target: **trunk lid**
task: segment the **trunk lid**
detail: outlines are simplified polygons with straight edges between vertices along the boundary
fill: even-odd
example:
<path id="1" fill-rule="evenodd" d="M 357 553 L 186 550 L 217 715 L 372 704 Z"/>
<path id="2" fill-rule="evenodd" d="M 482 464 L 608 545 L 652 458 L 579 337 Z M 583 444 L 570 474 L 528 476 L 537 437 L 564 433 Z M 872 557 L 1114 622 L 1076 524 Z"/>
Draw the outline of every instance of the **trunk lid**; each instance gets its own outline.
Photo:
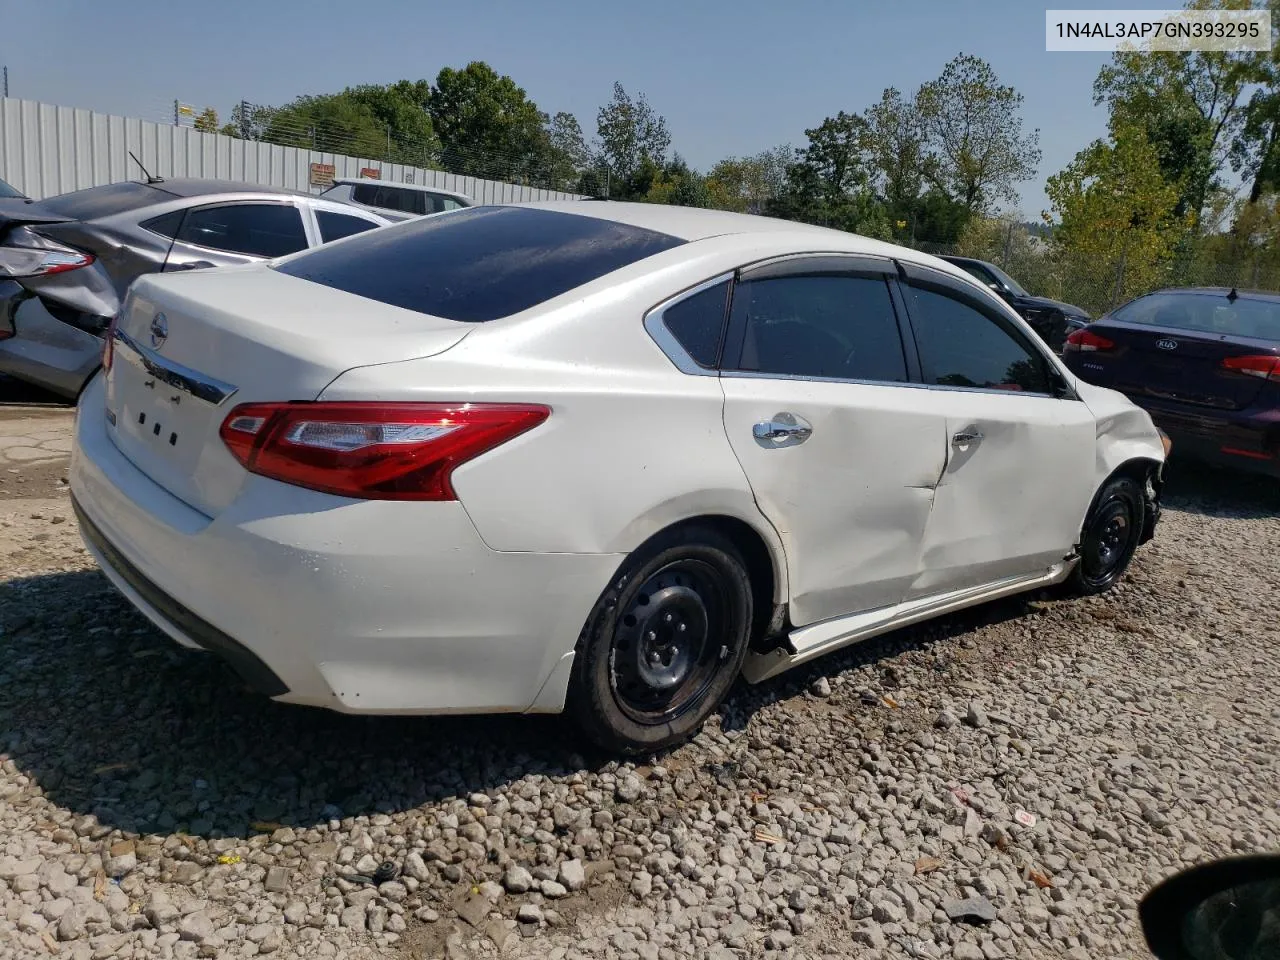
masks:
<path id="1" fill-rule="evenodd" d="M 113 341 L 113 363 L 105 378 L 108 433 L 124 455 L 158 485 L 204 514 L 214 516 L 234 499 L 247 475 L 222 443 L 218 428 L 233 407 L 246 402 L 314 400 L 339 374 L 356 367 L 428 356 L 447 350 L 473 329 L 471 325 L 423 315 L 282 274 L 262 264 L 172 275 L 145 275 L 134 284 L 121 313 Z"/>
<path id="2" fill-rule="evenodd" d="M 1239 410 L 1251 405 L 1268 381 L 1223 368 L 1222 360 L 1232 357 L 1267 354 L 1280 356 L 1280 342 L 1143 324 L 1139 325 L 1114 321 L 1091 324 L 1089 330 L 1116 343 L 1115 349 L 1106 354 L 1089 355 L 1090 361 L 1106 356 L 1114 387 L 1133 397 L 1150 397 L 1223 410 Z"/>

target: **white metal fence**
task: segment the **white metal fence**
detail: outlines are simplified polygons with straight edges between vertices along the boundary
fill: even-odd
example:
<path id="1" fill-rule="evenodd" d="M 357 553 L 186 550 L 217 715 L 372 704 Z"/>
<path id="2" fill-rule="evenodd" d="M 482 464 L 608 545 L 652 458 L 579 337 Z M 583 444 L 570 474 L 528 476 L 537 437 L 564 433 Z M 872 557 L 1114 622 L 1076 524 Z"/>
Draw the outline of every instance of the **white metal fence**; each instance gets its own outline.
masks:
<path id="1" fill-rule="evenodd" d="M 503 203 L 575 198 L 579 195 L 453 174 L 417 167 L 240 139 L 172 125 L 11 98 L 0 98 L 0 178 L 35 200 L 93 186 L 139 178 L 143 175 L 129 155 L 131 150 L 151 174 L 163 177 L 219 178 L 318 193 L 323 188 L 311 186 L 311 164 L 332 164 L 335 177 L 359 177 L 365 168 L 378 170 L 383 181 L 410 181 L 466 194 L 481 203 Z"/>

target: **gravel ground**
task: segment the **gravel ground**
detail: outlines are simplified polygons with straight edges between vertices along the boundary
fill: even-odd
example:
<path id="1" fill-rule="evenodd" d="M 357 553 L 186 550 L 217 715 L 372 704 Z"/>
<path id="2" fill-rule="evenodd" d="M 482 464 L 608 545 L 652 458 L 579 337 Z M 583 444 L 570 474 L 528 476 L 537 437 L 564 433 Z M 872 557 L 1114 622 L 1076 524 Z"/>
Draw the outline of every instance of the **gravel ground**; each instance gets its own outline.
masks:
<path id="1" fill-rule="evenodd" d="M 218 662 L 176 648 L 114 594 L 80 547 L 65 493 L 0 500 L 0 958 L 58 955 L 77 958 L 286 956 L 581 958 L 904 956 L 961 958 L 1142 956 L 1134 904 L 1155 881 L 1188 864 L 1233 852 L 1266 850 L 1280 833 L 1274 599 L 1280 576 L 1280 497 L 1270 485 L 1222 474 L 1199 474 L 1176 483 L 1167 516 L 1122 587 L 1101 600 L 1062 601 L 1041 595 L 1001 602 L 864 645 L 756 688 L 740 688 L 695 742 L 638 766 L 590 753 L 558 718 L 417 719 L 353 718 L 273 704 L 248 693 Z M 399 876 L 378 886 L 362 881 L 390 860 Z"/>

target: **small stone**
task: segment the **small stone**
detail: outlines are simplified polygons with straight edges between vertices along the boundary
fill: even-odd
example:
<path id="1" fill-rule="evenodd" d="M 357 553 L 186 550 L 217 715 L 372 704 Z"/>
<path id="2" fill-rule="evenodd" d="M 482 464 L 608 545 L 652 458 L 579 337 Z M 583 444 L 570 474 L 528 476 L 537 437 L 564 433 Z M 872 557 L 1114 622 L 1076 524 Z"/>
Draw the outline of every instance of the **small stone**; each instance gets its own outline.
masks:
<path id="1" fill-rule="evenodd" d="M 864 924 L 854 929 L 850 935 L 850 939 L 853 943 L 866 946 L 877 952 L 884 950 L 887 942 L 886 935 L 878 925 L 870 924 Z"/>
<path id="2" fill-rule="evenodd" d="M 179 933 L 182 940 L 187 941 L 201 942 L 215 935 L 215 928 L 213 923 L 204 911 L 197 911 L 182 918 L 179 927 Z"/>
<path id="3" fill-rule="evenodd" d="M 372 876 L 377 870 L 379 866 L 379 861 L 372 854 L 366 853 L 355 863 L 355 871 L 365 876 Z"/>
<path id="4" fill-rule="evenodd" d="M 540 887 L 542 894 L 550 899 L 558 899 L 567 896 L 569 891 L 564 885 L 556 881 L 542 881 Z"/>
<path id="5" fill-rule="evenodd" d="M 180 861 L 173 870 L 173 879 L 175 883 L 186 885 L 192 885 L 203 877 L 204 869 L 199 864 L 192 861 Z"/>
<path id="6" fill-rule="evenodd" d="M 357 931 L 365 931 L 367 912 L 365 906 L 360 905 L 346 907 L 342 910 L 339 917 L 340 926 Z"/>
<path id="7" fill-rule="evenodd" d="M 950 899 L 943 902 L 942 907 L 944 911 L 951 920 L 971 923 L 990 922 L 996 919 L 997 912 L 994 906 L 984 897 L 972 897 L 964 899 Z"/>
<path id="8" fill-rule="evenodd" d="M 57 925 L 57 936 L 60 941 L 67 941 L 82 938 L 86 933 L 86 912 L 82 906 L 74 906 L 62 913 Z"/>
<path id="9" fill-rule="evenodd" d="M 947 710 L 942 710 L 938 715 L 935 721 L 935 726 L 944 729 L 949 729 L 955 727 L 959 722 L 956 716 L 951 712 Z"/>
<path id="10" fill-rule="evenodd" d="M 285 906 L 283 912 L 283 916 L 286 922 L 293 925 L 301 925 L 305 920 L 307 916 L 307 909 L 306 904 L 301 901 L 292 901 Z"/>
<path id="11" fill-rule="evenodd" d="M 978 729 L 986 728 L 990 722 L 986 711 L 978 701 L 971 701 L 966 714 L 965 721 L 968 725 Z"/>
<path id="12" fill-rule="evenodd" d="M 533 877 L 525 867 L 513 863 L 504 873 L 502 883 L 508 892 L 514 894 L 523 894 L 533 887 Z"/>
<path id="13" fill-rule="evenodd" d="M 472 892 L 455 902 L 454 907 L 459 917 L 478 930 L 493 907 L 493 903 L 480 892 Z"/>
<path id="14" fill-rule="evenodd" d="M 421 883 L 429 882 L 431 876 L 423 857 L 418 852 L 414 851 L 405 856 L 402 870 L 403 874 Z"/>
<path id="15" fill-rule="evenodd" d="M 273 866 L 268 869 L 264 882 L 264 887 L 267 892 L 278 893 L 286 892 L 289 887 L 289 872 L 286 868 L 279 866 Z"/>
<path id="16" fill-rule="evenodd" d="M 643 871 L 639 871 L 633 878 L 630 885 L 631 892 L 638 898 L 643 899 L 649 897 L 652 892 L 653 886 L 653 879 L 651 875 Z"/>
<path id="17" fill-rule="evenodd" d="M 975 944 L 962 941 L 954 945 L 951 956 L 955 960 L 986 960 L 986 957 L 981 948 Z"/>
<path id="18" fill-rule="evenodd" d="M 829 680 L 825 677 L 819 677 L 810 685 L 810 692 L 815 696 L 821 698 L 826 698 L 832 696 L 832 689 Z"/>
<path id="19" fill-rule="evenodd" d="M 637 777 L 628 775 L 618 781 L 615 791 L 615 796 L 620 802 L 633 803 L 639 799 L 643 790 L 642 783 Z"/>
<path id="20" fill-rule="evenodd" d="M 579 891 L 586 885 L 586 874 L 582 863 L 577 858 L 560 863 L 558 878 L 559 882 L 569 891 Z"/>
<path id="21" fill-rule="evenodd" d="M 539 924 L 544 921 L 544 914 L 542 908 L 537 905 L 528 903 L 520 906 L 517 915 L 517 920 L 522 923 L 530 923 Z"/>

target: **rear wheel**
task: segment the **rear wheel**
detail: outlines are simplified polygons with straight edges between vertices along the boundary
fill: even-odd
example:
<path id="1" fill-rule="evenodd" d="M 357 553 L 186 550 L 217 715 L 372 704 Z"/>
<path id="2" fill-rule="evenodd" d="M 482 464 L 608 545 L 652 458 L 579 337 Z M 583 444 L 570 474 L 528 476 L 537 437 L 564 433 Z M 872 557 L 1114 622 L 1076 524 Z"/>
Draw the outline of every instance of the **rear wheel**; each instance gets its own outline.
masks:
<path id="1" fill-rule="evenodd" d="M 1098 594 L 1109 590 L 1124 574 L 1140 541 L 1144 526 L 1144 501 L 1141 488 L 1135 480 L 1127 477 L 1117 477 L 1108 482 L 1096 497 L 1082 531 L 1079 561 L 1067 583 L 1069 591 L 1082 595 Z"/>
<path id="2" fill-rule="evenodd" d="M 694 733 L 720 702 L 738 675 L 748 647 L 752 612 L 751 586 L 745 563 L 734 543 L 713 529 L 692 526 L 660 535 L 634 553 L 597 602 L 580 637 L 569 708 L 586 734 L 606 749 L 626 753 L 651 752 L 675 744 Z"/>

